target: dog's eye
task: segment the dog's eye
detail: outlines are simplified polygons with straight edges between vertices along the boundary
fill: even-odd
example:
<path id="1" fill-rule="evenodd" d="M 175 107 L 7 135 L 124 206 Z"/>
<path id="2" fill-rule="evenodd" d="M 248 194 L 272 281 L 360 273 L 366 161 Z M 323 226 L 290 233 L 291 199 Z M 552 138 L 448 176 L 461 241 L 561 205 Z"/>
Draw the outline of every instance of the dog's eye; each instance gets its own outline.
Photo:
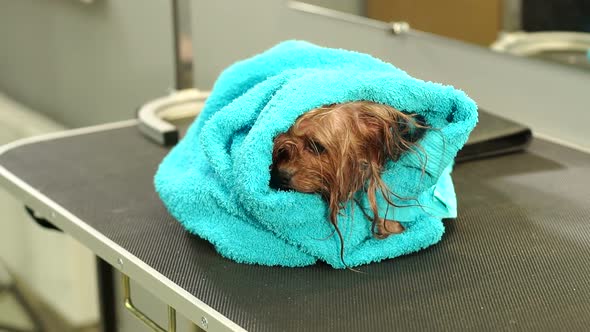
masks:
<path id="1" fill-rule="evenodd" d="M 281 148 L 277 150 L 275 155 L 274 158 L 276 161 L 280 160 L 280 161 L 289 159 L 289 150 L 284 148 Z"/>
<path id="2" fill-rule="evenodd" d="M 307 148 L 312 152 L 319 155 L 319 154 L 323 154 L 326 150 L 324 146 L 318 142 L 314 140 L 309 140 L 307 143 Z"/>

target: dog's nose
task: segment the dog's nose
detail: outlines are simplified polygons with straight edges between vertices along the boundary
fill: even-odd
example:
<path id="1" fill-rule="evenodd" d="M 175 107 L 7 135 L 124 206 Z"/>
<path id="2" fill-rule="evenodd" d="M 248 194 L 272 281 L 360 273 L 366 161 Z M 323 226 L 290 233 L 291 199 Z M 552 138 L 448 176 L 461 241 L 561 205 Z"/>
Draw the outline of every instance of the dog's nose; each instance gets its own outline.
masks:
<path id="1" fill-rule="evenodd" d="M 293 175 L 292 172 L 288 171 L 288 170 L 275 167 L 271 168 L 271 177 L 270 184 L 271 188 L 276 189 L 290 189 L 290 182 Z"/>

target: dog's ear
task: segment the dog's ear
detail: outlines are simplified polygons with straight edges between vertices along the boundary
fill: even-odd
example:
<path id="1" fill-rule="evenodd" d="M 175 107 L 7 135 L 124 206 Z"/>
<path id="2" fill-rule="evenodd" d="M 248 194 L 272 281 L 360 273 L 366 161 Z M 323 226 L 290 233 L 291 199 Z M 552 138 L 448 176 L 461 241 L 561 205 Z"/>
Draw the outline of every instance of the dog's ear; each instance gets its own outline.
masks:
<path id="1" fill-rule="evenodd" d="M 428 127 L 423 116 L 417 115 L 413 115 L 404 113 L 390 106 L 381 104 L 363 104 L 358 107 L 359 115 L 359 125 L 360 131 L 369 142 L 373 142 L 372 146 L 376 147 L 379 151 L 381 164 L 387 159 L 397 160 L 405 152 L 413 148 L 425 134 Z"/>
<path id="2" fill-rule="evenodd" d="M 419 115 L 409 115 L 393 109 L 389 114 L 388 129 L 385 133 L 384 142 L 384 151 L 387 157 L 394 161 L 399 159 L 399 158 L 403 153 L 412 149 L 426 133 L 427 126 L 423 117 Z"/>
<path id="3" fill-rule="evenodd" d="M 401 131 L 402 133 L 402 138 L 408 142 L 414 144 L 418 142 L 425 134 L 427 129 L 425 120 L 422 115 L 408 115 L 410 116 L 404 117 L 400 120 Z"/>

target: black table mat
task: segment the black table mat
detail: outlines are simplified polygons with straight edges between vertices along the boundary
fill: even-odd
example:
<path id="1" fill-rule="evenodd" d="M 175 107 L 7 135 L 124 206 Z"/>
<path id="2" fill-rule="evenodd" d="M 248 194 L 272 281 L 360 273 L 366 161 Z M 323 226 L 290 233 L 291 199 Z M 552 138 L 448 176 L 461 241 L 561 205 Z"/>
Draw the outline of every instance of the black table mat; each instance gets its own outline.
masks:
<path id="1" fill-rule="evenodd" d="M 273 268 L 236 264 L 217 255 L 210 244 L 187 233 L 168 214 L 153 190 L 152 177 L 159 162 L 168 150 L 145 139 L 134 126 L 23 146 L 0 155 L 0 164 L 174 282 L 236 323 L 251 331 L 346 331 L 435 330 L 557 330 L 586 331 L 590 325 L 590 194 L 590 155 L 536 139 L 527 152 L 458 164 L 453 175 L 459 200 L 459 219 L 445 221 L 446 232 L 441 243 L 415 254 L 359 268 L 365 273 L 334 270 L 323 264 L 305 268 Z"/>

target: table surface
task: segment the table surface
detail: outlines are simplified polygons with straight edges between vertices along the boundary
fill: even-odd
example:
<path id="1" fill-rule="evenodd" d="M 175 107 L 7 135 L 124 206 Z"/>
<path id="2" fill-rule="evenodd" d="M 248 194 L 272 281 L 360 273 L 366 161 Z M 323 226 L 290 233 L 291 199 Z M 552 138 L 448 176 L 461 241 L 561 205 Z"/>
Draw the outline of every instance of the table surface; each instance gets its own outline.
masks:
<path id="1" fill-rule="evenodd" d="M 152 181 L 156 168 L 168 150 L 146 139 L 137 129 L 134 121 L 75 131 L 34 142 L 15 144 L 0 155 L 0 184 L 112 264 L 197 323 L 206 317 L 209 330 L 290 331 L 470 330 L 497 329 L 540 331 L 545 330 L 586 331 L 590 321 L 590 155 L 535 138 L 527 152 L 457 164 L 453 175 L 459 200 L 459 219 L 445 221 L 446 233 L 439 244 L 418 253 L 359 268 L 363 273 L 332 269 L 324 264 L 303 268 L 276 268 L 238 264 L 220 257 L 209 243 L 187 233 L 167 212 L 154 191 Z"/>

